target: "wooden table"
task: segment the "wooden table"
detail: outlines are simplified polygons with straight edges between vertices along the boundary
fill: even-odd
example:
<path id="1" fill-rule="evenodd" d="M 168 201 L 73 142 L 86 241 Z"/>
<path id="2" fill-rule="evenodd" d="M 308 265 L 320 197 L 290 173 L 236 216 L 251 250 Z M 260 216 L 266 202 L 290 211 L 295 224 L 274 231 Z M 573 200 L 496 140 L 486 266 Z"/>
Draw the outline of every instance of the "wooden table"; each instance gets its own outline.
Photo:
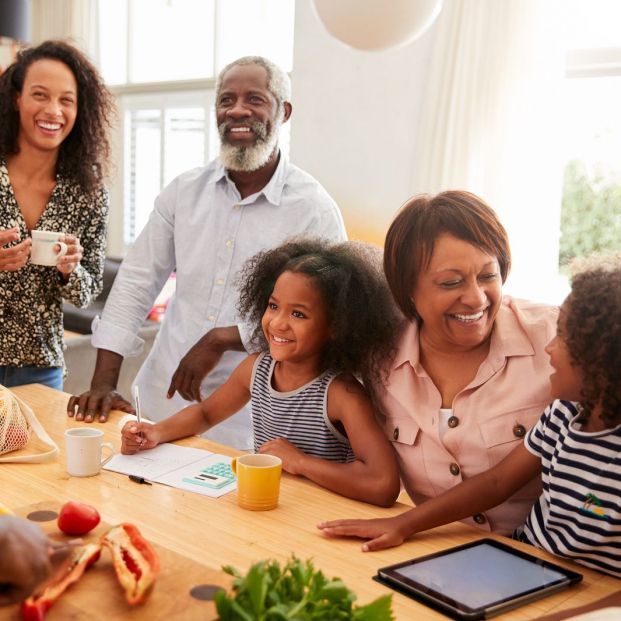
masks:
<path id="1" fill-rule="evenodd" d="M 65 341 L 77 338 L 84 336 L 82 333 L 80 333 L 68 330 L 64 330 L 64 339 Z"/>
<path id="2" fill-rule="evenodd" d="M 64 470 L 63 434 L 66 428 L 82 425 L 67 417 L 65 411 L 68 395 L 39 385 L 31 385 L 14 389 L 16 394 L 29 403 L 46 429 L 62 448 L 59 460 L 50 464 L 0 464 L 0 501 L 15 508 L 43 501 L 63 502 L 78 499 L 97 507 L 106 523 L 113 524 L 129 521 L 138 525 L 146 538 L 212 570 L 229 563 L 244 571 L 257 560 L 272 558 L 283 561 L 293 553 L 303 559 L 310 558 L 328 576 L 340 576 L 357 595 L 362 604 L 390 591 L 371 580 L 377 568 L 483 537 L 481 532 L 459 523 L 435 529 L 397 548 L 373 553 L 361 553 L 358 540 L 332 540 L 325 538 L 314 526 L 321 520 L 349 517 L 365 518 L 395 515 L 407 508 L 401 503 L 388 510 L 340 497 L 298 477 L 283 475 L 279 508 L 266 512 L 249 512 L 237 507 L 235 493 L 214 499 L 157 484 L 151 486 L 132 483 L 126 476 L 106 471 L 93 478 L 70 478 Z M 559 593 L 499 617 L 504 620 L 525 620 L 587 603 L 619 589 L 619 582 L 615 579 L 555 558 L 556 562 L 579 571 L 584 574 L 584 582 L 576 588 Z M 393 594 L 393 607 L 397 620 L 438 620 L 446 617 L 398 593 Z M 114 412 L 107 424 L 92 423 L 105 432 L 106 439 L 118 447 L 120 443 L 118 423 L 121 414 Z M 234 450 L 195 437 L 179 443 L 230 455 L 237 454 Z M 543 558 L 552 558 L 548 554 L 512 541 L 515 546 Z M 149 618 L 138 610 L 132 610 L 131 619 Z M 6 613 L 0 611 L 0 618 L 17 618 Z M 49 614 L 50 621 L 56 618 L 53 609 Z"/>

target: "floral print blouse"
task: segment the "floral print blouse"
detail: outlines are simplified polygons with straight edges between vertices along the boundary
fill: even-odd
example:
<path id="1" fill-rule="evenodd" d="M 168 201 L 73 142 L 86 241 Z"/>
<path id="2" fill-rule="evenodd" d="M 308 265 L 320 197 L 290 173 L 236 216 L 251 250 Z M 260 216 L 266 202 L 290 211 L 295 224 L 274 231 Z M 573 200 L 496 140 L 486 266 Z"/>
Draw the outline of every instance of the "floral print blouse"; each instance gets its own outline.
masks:
<path id="1" fill-rule="evenodd" d="M 63 347 L 62 298 L 81 308 L 89 305 L 101 291 L 109 204 L 107 191 L 102 187 L 92 195 L 85 194 L 77 185 L 66 180 L 59 175 L 47 205 L 36 225 L 36 229 L 63 232 L 77 236 L 84 249 L 82 260 L 65 283 L 56 267 L 35 265 L 29 262 L 17 271 L 0 271 L 0 365 L 17 366 L 64 367 Z M 0 158 L 0 230 L 18 226 L 21 241 L 30 234 L 15 198 L 5 162 Z"/>

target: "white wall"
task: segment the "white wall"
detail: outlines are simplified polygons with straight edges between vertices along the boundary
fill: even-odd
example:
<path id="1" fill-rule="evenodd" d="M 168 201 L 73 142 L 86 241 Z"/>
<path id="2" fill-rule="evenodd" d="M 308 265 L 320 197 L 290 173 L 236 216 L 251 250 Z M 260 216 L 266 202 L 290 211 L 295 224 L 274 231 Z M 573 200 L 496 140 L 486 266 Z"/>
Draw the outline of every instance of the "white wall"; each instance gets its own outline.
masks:
<path id="1" fill-rule="evenodd" d="M 330 36 L 316 16 L 310 0 L 296 0 L 293 79 L 293 120 L 291 142 L 291 160 L 315 176 L 335 199 L 343 211 L 349 236 L 383 245 L 386 231 L 397 210 L 406 199 L 415 194 L 456 188 L 474 190 L 495 209 L 509 233 L 514 262 L 512 272 L 505 290 L 513 295 L 556 303 L 564 297 L 566 285 L 557 275 L 561 169 L 548 163 L 556 160 L 553 122 L 542 110 L 553 105 L 549 95 L 544 102 L 533 96 L 527 72 L 517 74 L 515 88 L 505 97 L 502 120 L 494 138 L 504 148 L 495 150 L 487 145 L 487 158 L 483 163 L 477 159 L 476 142 L 468 143 L 474 161 L 465 183 L 456 170 L 447 171 L 447 187 L 423 187 L 415 176 L 424 156 L 414 148 L 423 140 L 421 125 L 424 99 L 438 94 L 431 92 L 434 42 L 442 34 L 442 20 L 449 9 L 454 9 L 459 0 L 445 0 L 443 14 L 421 38 L 400 49 L 377 52 L 365 52 L 351 49 Z M 543 11 L 537 11 L 536 29 L 543 41 L 550 23 Z M 533 0 L 528 11 L 519 1 L 511 5 L 517 14 L 529 16 L 536 4 Z M 489 66 L 481 64 L 476 70 L 493 76 Z M 557 57 L 549 54 L 544 65 L 557 63 Z M 458 81 L 470 78 L 461 71 L 454 77 Z M 521 49 L 524 65 L 536 51 L 525 55 Z M 541 59 L 533 65 L 532 74 L 542 63 Z M 463 10 L 476 8 L 464 1 Z"/>
<path id="2" fill-rule="evenodd" d="M 380 52 L 364 52 L 351 49 L 332 38 L 325 30 L 316 16 L 309 0 L 296 0 L 293 81 L 293 121 L 291 141 L 291 161 L 318 178 L 342 209 L 350 237 L 363 239 L 382 244 L 389 224 L 401 204 L 413 194 L 414 149 L 433 36 L 433 28 L 418 40 L 400 49 Z"/>

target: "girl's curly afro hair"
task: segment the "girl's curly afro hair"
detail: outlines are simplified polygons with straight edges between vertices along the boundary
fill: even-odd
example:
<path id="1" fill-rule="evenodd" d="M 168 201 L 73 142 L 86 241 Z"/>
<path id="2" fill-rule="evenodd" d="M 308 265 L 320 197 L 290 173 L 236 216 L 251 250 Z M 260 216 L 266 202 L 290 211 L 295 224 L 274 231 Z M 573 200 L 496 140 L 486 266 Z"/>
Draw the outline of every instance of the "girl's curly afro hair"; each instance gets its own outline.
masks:
<path id="1" fill-rule="evenodd" d="M 565 321 L 560 335 L 566 344 L 573 363 L 582 372 L 581 420 L 587 420 L 599 402 L 602 407 L 602 419 L 607 426 L 614 426 L 621 422 L 621 254 L 608 257 L 591 257 L 571 266 L 579 271 L 572 277 L 572 289 L 563 306 Z"/>
<path id="2" fill-rule="evenodd" d="M 332 337 L 326 346 L 322 362 L 325 369 L 356 374 L 365 379 L 379 378 L 393 349 L 393 340 L 402 318 L 393 301 L 382 270 L 382 253 L 380 249 L 361 242 L 334 243 L 314 238 L 296 238 L 274 249 L 259 253 L 246 262 L 239 275 L 240 299 L 238 306 L 241 315 L 254 325 L 253 340 L 263 350 L 269 349 L 261 328 L 261 320 L 278 277 L 286 271 L 308 275 L 315 283 L 327 305 Z"/>

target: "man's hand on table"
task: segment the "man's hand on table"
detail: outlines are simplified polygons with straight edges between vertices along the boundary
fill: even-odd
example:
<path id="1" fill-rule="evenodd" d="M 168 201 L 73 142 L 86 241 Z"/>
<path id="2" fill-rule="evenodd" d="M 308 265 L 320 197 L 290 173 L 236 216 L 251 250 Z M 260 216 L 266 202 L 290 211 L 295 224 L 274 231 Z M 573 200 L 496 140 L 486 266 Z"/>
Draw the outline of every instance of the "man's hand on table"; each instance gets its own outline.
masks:
<path id="1" fill-rule="evenodd" d="M 98 349 L 96 363 L 90 389 L 78 396 L 72 395 L 67 403 L 67 413 L 69 417 L 74 417 L 78 421 L 93 422 L 97 417 L 99 422 L 106 422 L 111 410 L 120 410 L 127 413 L 135 413 L 134 407 L 116 389 L 123 359 L 121 355 L 108 350 Z"/>
<path id="2" fill-rule="evenodd" d="M 67 407 L 67 413 L 69 417 L 74 417 L 78 421 L 93 422 L 96 418 L 100 422 L 106 422 L 111 410 L 120 410 L 127 413 L 136 413 L 133 407 L 113 386 L 102 384 L 104 385 L 92 386 L 90 390 L 85 392 L 78 396 L 72 395 L 69 400 Z"/>
<path id="3" fill-rule="evenodd" d="M 214 328 L 205 334 L 196 344 L 192 346 L 180 362 L 172 377 L 166 398 L 172 398 L 176 392 L 187 401 L 201 402 L 200 386 L 203 380 L 213 369 L 218 363 L 223 353 L 229 350 L 244 351 L 239 331 L 237 326 Z"/>
<path id="4" fill-rule="evenodd" d="M 48 579 L 69 554 L 67 549 L 55 551 L 47 537 L 39 527 L 23 519 L 11 516 L 0 516 L 0 606 L 8 605 L 25 599 L 43 582 Z"/>

